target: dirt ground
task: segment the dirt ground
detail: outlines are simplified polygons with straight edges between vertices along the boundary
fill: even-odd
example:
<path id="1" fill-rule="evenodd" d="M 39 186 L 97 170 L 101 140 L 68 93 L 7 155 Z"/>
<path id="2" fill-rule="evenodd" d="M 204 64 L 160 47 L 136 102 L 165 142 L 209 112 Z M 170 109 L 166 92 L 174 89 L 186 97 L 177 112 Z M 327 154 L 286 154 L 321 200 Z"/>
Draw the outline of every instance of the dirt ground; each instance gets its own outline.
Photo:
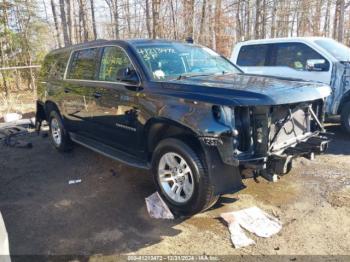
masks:
<path id="1" fill-rule="evenodd" d="M 32 133 L 22 138 L 33 143 L 33 149 L 23 149 L 0 146 L 0 210 L 4 218 L 9 236 L 11 255 L 30 254 L 78 254 L 90 256 L 125 254 L 166 255 L 170 254 L 193 255 L 251 255 L 271 255 L 275 254 L 302 255 L 314 254 L 323 255 L 350 254 L 350 138 L 341 132 L 339 126 L 331 125 L 327 128 L 336 134 L 327 153 L 318 157 L 313 161 L 302 159 L 295 161 L 293 171 L 275 183 L 270 183 L 259 177 L 259 184 L 252 179 L 244 181 L 247 188 L 235 194 L 225 195 L 210 211 L 188 218 L 180 218 L 173 220 L 157 220 L 149 217 L 145 205 L 145 198 L 155 191 L 151 177 L 147 172 L 125 166 L 80 146 L 75 146 L 74 152 L 63 154 L 58 152 L 49 144 L 49 139 Z M 246 233 L 256 241 L 255 245 L 237 250 L 232 246 L 227 226 L 218 218 L 221 213 L 251 207 L 257 206 L 280 219 L 284 228 L 275 236 L 265 239 Z M 69 179 L 83 179 L 80 184 L 68 185 Z"/>

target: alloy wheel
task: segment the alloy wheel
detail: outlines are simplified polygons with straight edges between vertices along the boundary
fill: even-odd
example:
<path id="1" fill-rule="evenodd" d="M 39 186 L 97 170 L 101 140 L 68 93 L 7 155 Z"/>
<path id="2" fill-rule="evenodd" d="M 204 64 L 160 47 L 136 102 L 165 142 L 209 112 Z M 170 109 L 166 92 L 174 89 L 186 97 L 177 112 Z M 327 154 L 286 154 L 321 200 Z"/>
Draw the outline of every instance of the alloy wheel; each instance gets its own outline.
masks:
<path id="1" fill-rule="evenodd" d="M 192 171 L 190 167 L 183 157 L 176 153 L 172 152 L 168 152 L 162 156 L 159 162 L 158 169 L 158 174 L 159 184 L 162 190 L 166 195 L 169 198 L 173 201 L 179 203 L 185 203 L 190 199 L 193 194 L 194 190 L 194 181 Z"/>

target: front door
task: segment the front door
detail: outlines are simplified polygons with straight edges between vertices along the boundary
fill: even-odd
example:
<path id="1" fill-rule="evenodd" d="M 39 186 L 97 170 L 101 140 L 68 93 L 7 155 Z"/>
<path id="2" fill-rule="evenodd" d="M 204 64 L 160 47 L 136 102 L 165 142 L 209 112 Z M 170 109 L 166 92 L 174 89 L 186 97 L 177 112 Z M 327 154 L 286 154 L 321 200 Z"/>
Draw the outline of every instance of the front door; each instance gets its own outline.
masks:
<path id="1" fill-rule="evenodd" d="M 142 127 L 142 122 L 139 115 L 138 101 L 139 89 L 139 83 L 132 84 L 123 80 L 123 72 L 125 72 L 126 68 L 135 70 L 129 58 L 123 49 L 117 46 L 108 46 L 103 48 L 99 72 L 93 94 L 94 101 L 92 104 L 92 121 L 94 125 L 96 139 L 106 144 L 130 153 L 137 153 L 140 149 L 140 134 Z"/>

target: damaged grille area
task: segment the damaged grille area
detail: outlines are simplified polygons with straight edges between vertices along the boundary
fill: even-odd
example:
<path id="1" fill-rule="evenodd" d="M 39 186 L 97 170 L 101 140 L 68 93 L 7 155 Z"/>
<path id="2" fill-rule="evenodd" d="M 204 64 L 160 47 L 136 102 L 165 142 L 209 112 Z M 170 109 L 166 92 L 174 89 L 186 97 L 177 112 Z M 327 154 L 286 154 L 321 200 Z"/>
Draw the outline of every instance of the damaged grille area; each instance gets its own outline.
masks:
<path id="1" fill-rule="evenodd" d="M 313 101 L 315 102 L 273 106 L 264 106 L 241 109 L 235 109 L 236 125 L 240 135 L 238 138 L 239 144 L 237 149 L 241 154 L 248 153 L 257 157 L 282 154 L 285 149 L 295 145 L 307 139 L 320 129 L 318 120 L 316 121 L 312 114 L 310 108 L 314 113 L 322 122 L 323 100 Z"/>
<path id="2" fill-rule="evenodd" d="M 293 109 L 289 107 L 285 106 L 279 107 L 274 107 L 271 116 L 271 122 L 269 136 L 269 141 L 270 145 L 269 149 L 273 152 L 282 149 L 290 144 L 297 142 L 298 138 L 301 139 L 305 137 L 305 135 L 310 134 L 310 113 L 308 112 L 309 108 L 307 104 L 302 107 L 297 107 Z"/>

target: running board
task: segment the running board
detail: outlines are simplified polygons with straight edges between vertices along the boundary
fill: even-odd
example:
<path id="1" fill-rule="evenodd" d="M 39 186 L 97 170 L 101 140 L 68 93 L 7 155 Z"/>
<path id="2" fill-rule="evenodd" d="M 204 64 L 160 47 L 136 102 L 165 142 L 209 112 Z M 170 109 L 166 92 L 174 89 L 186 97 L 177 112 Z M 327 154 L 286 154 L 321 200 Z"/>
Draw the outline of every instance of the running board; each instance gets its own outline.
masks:
<path id="1" fill-rule="evenodd" d="M 137 157 L 128 154 L 112 147 L 101 143 L 89 138 L 73 133 L 70 132 L 69 134 L 72 141 L 83 146 L 88 148 L 96 152 L 105 156 L 123 163 L 124 164 L 134 167 L 148 170 L 150 169 L 150 165 L 146 161 L 138 159 Z"/>

